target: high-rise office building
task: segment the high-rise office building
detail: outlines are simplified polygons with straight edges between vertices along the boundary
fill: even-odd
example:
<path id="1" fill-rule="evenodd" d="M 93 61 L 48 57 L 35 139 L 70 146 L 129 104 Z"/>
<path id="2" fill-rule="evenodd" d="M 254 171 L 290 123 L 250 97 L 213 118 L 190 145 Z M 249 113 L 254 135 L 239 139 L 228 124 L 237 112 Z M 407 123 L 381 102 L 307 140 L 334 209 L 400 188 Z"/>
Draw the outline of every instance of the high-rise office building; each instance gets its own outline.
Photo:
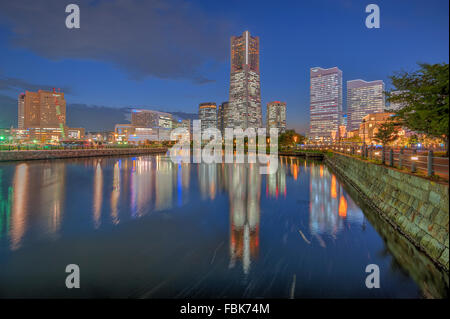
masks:
<path id="1" fill-rule="evenodd" d="M 203 103 L 199 104 L 199 120 L 201 120 L 201 127 L 202 131 L 206 130 L 208 128 L 217 128 L 217 108 L 216 103 L 210 102 L 206 102 L 208 103 Z"/>
<path id="2" fill-rule="evenodd" d="M 267 132 L 269 132 L 270 128 L 278 128 L 280 133 L 284 133 L 286 129 L 286 102 L 274 101 L 267 104 L 266 123 Z"/>
<path id="3" fill-rule="evenodd" d="M 239 127 L 245 129 L 250 127 L 254 128 L 258 128 L 262 127 L 262 117 L 260 87 L 259 54 L 259 37 L 251 37 L 249 31 L 245 31 L 241 36 L 235 36 L 231 37 L 231 61 L 230 84 L 229 101 L 233 116 L 233 128 Z"/>
<path id="4" fill-rule="evenodd" d="M 63 129 L 66 123 L 66 102 L 64 98 L 64 93 L 55 90 L 52 92 L 42 90 L 38 90 L 38 92 L 33 92 L 27 91 L 19 95 L 18 102 L 18 129 L 28 129 L 32 128 L 41 129 Z"/>
<path id="5" fill-rule="evenodd" d="M 230 104 L 227 100 L 226 102 L 221 103 L 218 108 L 218 112 L 217 116 L 218 122 L 218 129 L 221 131 L 223 138 L 225 133 L 225 128 L 233 128 L 233 110 Z"/>
<path id="6" fill-rule="evenodd" d="M 325 69 L 318 67 L 310 68 L 310 138 L 317 141 L 330 141 L 335 136 L 341 121 L 342 111 L 342 71 L 336 67 Z"/>
<path id="7" fill-rule="evenodd" d="M 347 131 L 350 131 L 358 129 L 364 117 L 369 114 L 384 112 L 385 105 L 384 88 L 384 82 L 380 80 L 368 82 L 363 80 L 358 79 L 356 80 L 347 81 L 347 112 L 348 116 Z"/>

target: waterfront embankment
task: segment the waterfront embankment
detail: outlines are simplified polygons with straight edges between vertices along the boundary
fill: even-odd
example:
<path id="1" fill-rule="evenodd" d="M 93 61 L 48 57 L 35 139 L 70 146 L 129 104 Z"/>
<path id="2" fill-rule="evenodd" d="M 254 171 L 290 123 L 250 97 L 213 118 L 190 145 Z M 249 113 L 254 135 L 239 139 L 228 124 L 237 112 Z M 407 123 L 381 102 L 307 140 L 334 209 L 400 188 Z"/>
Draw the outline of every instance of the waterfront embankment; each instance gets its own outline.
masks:
<path id="1" fill-rule="evenodd" d="M 449 189 L 447 184 L 435 182 L 418 176 L 342 154 L 336 153 L 330 153 L 324 156 L 326 162 L 340 177 L 357 190 L 364 199 L 378 212 L 415 245 L 423 251 L 439 266 L 448 271 L 449 267 Z"/>
<path id="2" fill-rule="evenodd" d="M 289 156 L 304 157 L 308 159 L 317 159 L 321 160 L 324 158 L 324 154 L 323 152 L 299 151 L 279 151 L 278 155 L 283 156 Z"/>
<path id="3" fill-rule="evenodd" d="M 76 149 L 54 150 L 28 150 L 0 151 L 0 162 L 11 161 L 18 161 L 41 160 L 54 159 L 77 158 L 89 157 L 106 156 L 117 156 L 136 155 L 155 154 L 159 154 L 167 152 L 167 147 L 160 147 L 158 148 L 110 148 L 88 149 Z"/>

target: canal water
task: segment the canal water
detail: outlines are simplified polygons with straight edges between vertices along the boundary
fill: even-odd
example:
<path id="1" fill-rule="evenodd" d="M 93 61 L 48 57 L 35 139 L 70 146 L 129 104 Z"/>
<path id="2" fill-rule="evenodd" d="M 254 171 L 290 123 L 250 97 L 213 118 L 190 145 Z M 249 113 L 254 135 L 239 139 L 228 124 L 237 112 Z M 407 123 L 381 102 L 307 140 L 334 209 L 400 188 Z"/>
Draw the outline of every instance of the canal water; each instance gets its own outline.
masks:
<path id="1" fill-rule="evenodd" d="M 325 164 L 291 157 L 280 157 L 278 172 L 272 175 L 260 175 L 257 164 L 173 164 L 167 156 L 118 157 L 6 163 L 0 164 L 0 297 L 116 297 L 139 298 L 228 298 L 404 298 L 445 297 L 448 286 L 448 276 L 440 272 L 431 262 L 359 200 Z M 71 263 L 80 267 L 80 289 L 67 289 L 65 269 Z M 367 289 L 365 282 L 369 263 L 379 266 L 380 288 Z"/>

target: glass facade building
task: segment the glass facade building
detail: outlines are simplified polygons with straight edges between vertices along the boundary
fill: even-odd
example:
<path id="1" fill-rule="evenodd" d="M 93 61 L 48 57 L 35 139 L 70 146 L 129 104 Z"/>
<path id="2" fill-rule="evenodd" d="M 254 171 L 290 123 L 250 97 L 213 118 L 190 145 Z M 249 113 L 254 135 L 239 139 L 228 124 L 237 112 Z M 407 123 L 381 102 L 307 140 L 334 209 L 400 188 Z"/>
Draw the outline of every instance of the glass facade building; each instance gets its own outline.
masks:
<path id="1" fill-rule="evenodd" d="M 336 136 L 341 121 L 342 111 L 342 71 L 336 67 L 325 69 L 318 67 L 310 68 L 310 138 L 315 141 L 330 141 Z"/>
<path id="2" fill-rule="evenodd" d="M 385 107 L 384 86 L 384 82 L 380 80 L 368 82 L 363 80 L 357 79 L 358 80 L 347 81 L 347 112 L 348 116 L 347 131 L 350 131 L 358 129 L 364 117 L 369 114 L 384 112 Z"/>

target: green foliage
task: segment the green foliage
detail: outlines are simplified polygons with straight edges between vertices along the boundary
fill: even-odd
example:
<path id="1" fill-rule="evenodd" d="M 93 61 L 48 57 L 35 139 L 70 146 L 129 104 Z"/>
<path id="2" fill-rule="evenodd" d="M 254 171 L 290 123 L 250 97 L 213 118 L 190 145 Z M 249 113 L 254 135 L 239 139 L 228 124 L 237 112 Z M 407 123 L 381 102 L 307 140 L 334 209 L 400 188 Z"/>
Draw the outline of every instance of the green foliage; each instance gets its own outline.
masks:
<path id="1" fill-rule="evenodd" d="M 380 125 L 376 134 L 375 135 L 374 139 L 379 142 L 384 146 L 397 139 L 398 137 L 398 132 L 399 128 L 397 124 L 392 121 L 388 121 Z"/>
<path id="2" fill-rule="evenodd" d="M 434 137 L 444 138 L 448 144 L 449 122 L 449 66 L 446 62 L 441 64 L 419 64 L 420 69 L 412 73 L 404 72 L 391 76 L 392 83 L 395 88 L 393 91 L 400 91 L 400 94 L 393 94 L 387 91 L 388 101 L 398 103 L 404 105 L 400 110 L 396 111 L 396 116 L 401 124 L 414 131 L 421 132 Z"/>
<path id="3" fill-rule="evenodd" d="M 303 144 L 305 140 L 305 137 L 295 132 L 295 130 L 286 130 L 285 133 L 280 134 L 279 137 L 278 142 L 279 146 L 292 146 L 298 144 Z"/>

